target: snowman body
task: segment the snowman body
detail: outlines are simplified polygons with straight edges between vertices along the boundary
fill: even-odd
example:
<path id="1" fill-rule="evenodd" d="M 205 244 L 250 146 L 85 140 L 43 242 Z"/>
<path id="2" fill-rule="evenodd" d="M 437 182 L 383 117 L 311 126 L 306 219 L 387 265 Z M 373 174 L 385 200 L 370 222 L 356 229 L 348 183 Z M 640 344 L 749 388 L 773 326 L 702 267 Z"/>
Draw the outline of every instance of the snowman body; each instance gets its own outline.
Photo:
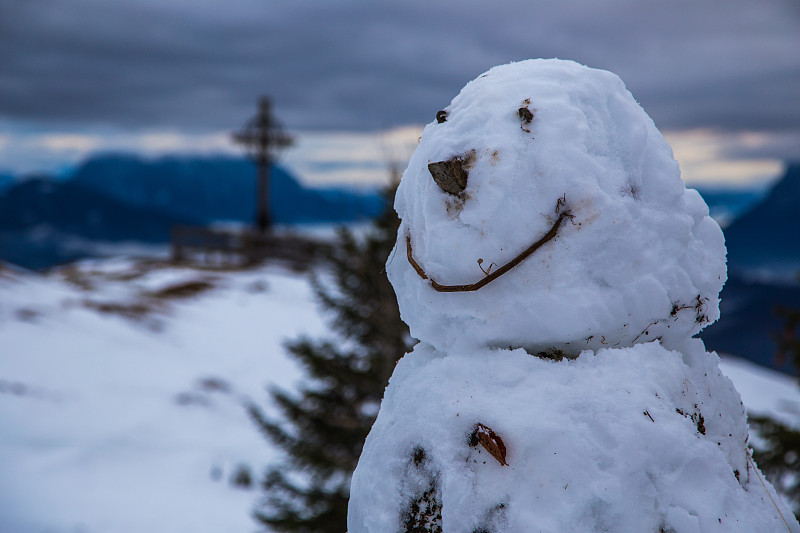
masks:
<path id="1" fill-rule="evenodd" d="M 386 265 L 405 320 L 420 343 L 398 363 L 353 477 L 348 523 L 349 533 L 435 532 L 470 533 L 775 531 L 796 526 L 786 508 L 772 502 L 769 485 L 763 487 L 747 452 L 748 432 L 744 408 L 730 381 L 719 372 L 717 357 L 692 336 L 718 317 L 718 295 L 725 278 L 723 234 L 696 192 L 685 188 L 670 147 L 616 75 L 560 60 L 532 60 L 494 68 L 472 82 L 428 125 L 401 181 L 395 205 L 402 220 L 396 248 Z"/>

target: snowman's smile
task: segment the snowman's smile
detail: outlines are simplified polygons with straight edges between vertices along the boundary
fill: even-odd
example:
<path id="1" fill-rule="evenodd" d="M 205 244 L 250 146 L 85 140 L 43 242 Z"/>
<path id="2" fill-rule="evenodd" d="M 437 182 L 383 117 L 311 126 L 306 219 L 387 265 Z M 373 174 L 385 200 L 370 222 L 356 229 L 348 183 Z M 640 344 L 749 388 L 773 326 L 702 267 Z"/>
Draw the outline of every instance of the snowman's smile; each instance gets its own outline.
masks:
<path id="1" fill-rule="evenodd" d="M 565 206 L 565 198 L 561 197 L 556 203 L 555 212 L 558 216 L 552 226 L 546 233 L 527 248 L 496 270 L 486 273 L 485 277 L 472 284 L 454 285 L 441 284 L 427 275 L 423 268 L 413 257 L 412 241 L 410 235 L 406 234 L 407 254 L 408 261 L 420 277 L 429 281 L 433 289 L 439 292 L 466 292 L 477 291 L 503 275 L 521 263 L 546 243 L 555 238 L 565 219 L 572 218 L 572 214 Z"/>

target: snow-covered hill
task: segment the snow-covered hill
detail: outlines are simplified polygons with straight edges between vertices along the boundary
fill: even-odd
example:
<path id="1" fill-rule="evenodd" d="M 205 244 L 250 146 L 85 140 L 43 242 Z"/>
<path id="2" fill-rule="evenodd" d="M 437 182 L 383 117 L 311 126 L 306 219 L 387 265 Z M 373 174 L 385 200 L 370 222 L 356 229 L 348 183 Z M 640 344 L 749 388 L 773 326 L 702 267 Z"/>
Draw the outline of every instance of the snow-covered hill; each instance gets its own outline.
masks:
<path id="1" fill-rule="evenodd" d="M 301 334 L 321 336 L 326 330 L 305 276 L 272 265 L 248 271 L 215 271 L 180 268 L 157 262 L 117 260 L 84 263 L 43 276 L 0 268 L 0 533 L 138 533 L 144 531 L 185 532 L 248 532 L 258 528 L 249 515 L 260 492 L 236 487 L 230 481 L 243 466 L 258 478 L 263 467 L 278 458 L 247 417 L 241 403 L 247 397 L 267 406 L 266 386 L 273 384 L 291 388 L 302 375 L 282 349 L 282 343 Z M 791 378 L 738 360 L 726 360 L 722 365 L 753 412 L 772 413 L 791 424 L 800 420 L 800 390 Z"/>
<path id="2" fill-rule="evenodd" d="M 300 374 L 281 349 L 284 341 L 299 334 L 320 335 L 324 329 L 305 278 L 276 267 L 240 272 L 210 272 L 126 261 L 88 263 L 44 277 L 7 271 L 0 274 L 0 491 L 0 532 L 217 532 L 254 530 L 250 514 L 257 492 L 231 488 L 230 479 L 241 464 L 256 472 L 276 457 L 241 408 L 243 396 L 265 403 L 265 387 L 271 383 L 291 387 Z"/>

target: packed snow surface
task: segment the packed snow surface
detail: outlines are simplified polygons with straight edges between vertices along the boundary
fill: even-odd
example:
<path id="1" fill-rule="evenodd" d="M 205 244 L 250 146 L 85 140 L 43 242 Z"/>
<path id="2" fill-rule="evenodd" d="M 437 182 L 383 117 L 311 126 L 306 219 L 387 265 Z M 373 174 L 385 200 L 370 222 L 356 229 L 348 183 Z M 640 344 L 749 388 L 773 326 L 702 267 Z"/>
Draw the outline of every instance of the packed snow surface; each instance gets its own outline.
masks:
<path id="1" fill-rule="evenodd" d="M 581 351 L 661 339 L 666 347 L 695 333 L 718 318 L 718 294 L 726 278 L 722 232 L 697 192 L 685 188 L 670 146 L 616 75 L 567 61 L 535 60 L 496 67 L 469 83 L 435 121 L 427 125 L 400 183 L 395 206 L 402 220 L 396 249 L 386 268 L 398 296 L 402 315 L 415 337 L 445 351 L 457 345 L 524 347 L 533 353 L 555 348 L 576 355 Z M 475 292 L 436 292 L 428 279 L 423 279 L 407 259 L 409 243 L 413 258 L 429 279 L 444 285 L 473 284 L 516 257 L 552 229 L 560 214 L 565 214 L 555 236 L 509 272 Z M 445 191 L 434 181 L 428 165 L 459 158 L 467 175 L 466 188 L 456 195 Z"/>
<path id="2" fill-rule="evenodd" d="M 707 354 L 697 339 L 684 347 L 684 354 L 666 350 L 656 342 L 627 348 L 584 352 L 578 359 L 557 361 L 533 357 L 523 350 L 476 350 L 447 355 L 423 344 L 399 362 L 359 463 L 352 485 L 349 532 L 398 532 L 419 495 L 432 488 L 440 504 L 443 532 L 613 532 L 617 533 L 776 532 L 787 530 L 745 455 L 747 432 L 743 407 L 730 381 L 720 373 L 715 355 Z M 508 451 L 504 467 L 480 445 L 470 445 L 470 437 L 478 423 L 492 429 L 503 441 Z M 782 506 L 785 517 L 792 513 Z"/>
<path id="3" fill-rule="evenodd" d="M 240 464 L 248 465 L 255 476 L 279 456 L 246 417 L 240 401 L 243 395 L 258 401 L 264 399 L 264 386 L 271 383 L 291 388 L 300 375 L 280 345 L 299 334 L 326 335 L 306 277 L 273 266 L 242 272 L 218 272 L 140 264 L 135 261 L 103 260 L 44 275 L 7 272 L 0 275 L 0 533 L 139 533 L 149 531 L 209 533 L 254 531 L 257 527 L 250 514 L 261 493 L 231 486 L 230 479 Z M 740 390 L 748 410 L 795 422 L 800 420 L 800 389 L 793 379 L 741 360 L 723 360 L 723 368 Z M 138 302 L 155 302 L 149 295 L 202 278 L 214 284 L 207 292 L 182 299 L 154 299 L 163 305 L 141 316 L 126 316 L 92 303 L 121 304 L 119 311 Z M 509 446 L 509 468 L 518 466 L 518 452 Z M 506 439 L 509 428 L 491 425 Z"/>
<path id="4" fill-rule="evenodd" d="M 35 533 L 244 532 L 257 529 L 251 514 L 259 496 L 254 486 L 233 486 L 236 474 L 246 468 L 256 484 L 265 466 L 281 457 L 248 418 L 244 403 L 254 401 L 274 415 L 265 390 L 270 384 L 291 389 L 301 373 L 286 355 L 282 343 L 301 334 L 319 336 L 326 332 L 306 277 L 275 266 L 245 271 L 208 271 L 124 260 L 86 262 L 45 276 L 0 270 L 0 533 Z"/>
<path id="5" fill-rule="evenodd" d="M 692 336 L 719 317 L 718 296 L 726 277 L 723 234 L 697 192 L 685 188 L 668 144 L 617 76 L 567 61 L 535 60 L 495 67 L 472 82 L 428 125 L 401 181 L 395 204 L 402 221 L 395 250 L 386 265 L 404 318 L 420 343 L 398 363 L 353 478 L 348 519 L 349 533 L 598 533 L 683 533 L 800 531 L 800 527 L 769 485 L 763 485 L 748 452 L 748 426 L 740 396 L 719 368 L 719 359 Z"/>

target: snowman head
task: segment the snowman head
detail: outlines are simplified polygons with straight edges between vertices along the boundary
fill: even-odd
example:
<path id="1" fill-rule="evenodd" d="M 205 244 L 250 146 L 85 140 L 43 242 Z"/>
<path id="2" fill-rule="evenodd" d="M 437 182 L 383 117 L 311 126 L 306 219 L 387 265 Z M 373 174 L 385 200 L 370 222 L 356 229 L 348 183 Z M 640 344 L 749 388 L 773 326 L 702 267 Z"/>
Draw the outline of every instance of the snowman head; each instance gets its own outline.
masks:
<path id="1" fill-rule="evenodd" d="M 464 346 L 523 347 L 532 353 L 573 356 L 585 349 L 628 346 L 657 339 L 668 346 L 684 341 L 718 318 L 718 294 L 726 278 L 723 236 L 696 190 L 686 189 L 668 143 L 615 74 L 560 60 L 532 60 L 495 67 L 466 85 L 458 96 L 428 124 L 402 178 L 394 205 L 402 220 L 395 249 L 386 267 L 398 297 L 401 313 L 415 337 L 445 351 Z"/>

